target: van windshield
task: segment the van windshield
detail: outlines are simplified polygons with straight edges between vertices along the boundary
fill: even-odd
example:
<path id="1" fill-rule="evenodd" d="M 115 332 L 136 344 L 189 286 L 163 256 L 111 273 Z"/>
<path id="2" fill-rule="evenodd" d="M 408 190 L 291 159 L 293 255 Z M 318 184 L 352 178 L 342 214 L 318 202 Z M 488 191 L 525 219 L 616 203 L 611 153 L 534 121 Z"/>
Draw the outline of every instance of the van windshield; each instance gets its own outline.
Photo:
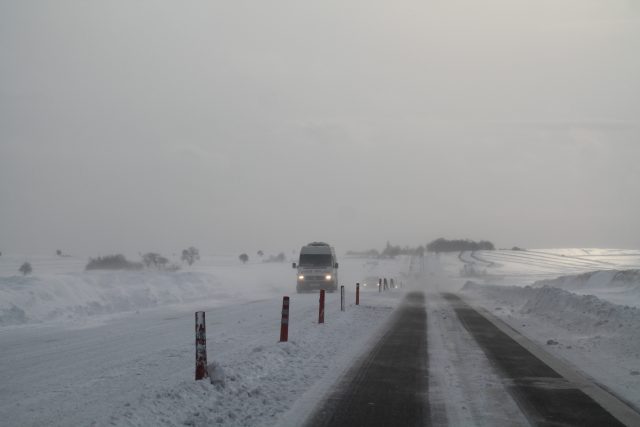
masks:
<path id="1" fill-rule="evenodd" d="M 307 267 L 319 267 L 332 266 L 332 258 L 331 254 L 301 254 L 300 256 L 299 265 Z"/>

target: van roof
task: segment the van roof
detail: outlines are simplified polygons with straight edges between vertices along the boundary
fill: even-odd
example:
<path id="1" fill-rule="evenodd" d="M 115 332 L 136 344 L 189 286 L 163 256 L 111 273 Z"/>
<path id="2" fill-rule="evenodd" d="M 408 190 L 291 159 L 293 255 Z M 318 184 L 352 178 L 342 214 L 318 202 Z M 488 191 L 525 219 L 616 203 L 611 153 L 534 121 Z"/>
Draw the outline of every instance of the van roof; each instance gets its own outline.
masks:
<path id="1" fill-rule="evenodd" d="M 333 248 L 326 244 L 309 244 L 302 247 L 301 250 L 301 254 L 333 254 Z M 320 242 L 313 242 L 316 243 L 322 243 Z"/>

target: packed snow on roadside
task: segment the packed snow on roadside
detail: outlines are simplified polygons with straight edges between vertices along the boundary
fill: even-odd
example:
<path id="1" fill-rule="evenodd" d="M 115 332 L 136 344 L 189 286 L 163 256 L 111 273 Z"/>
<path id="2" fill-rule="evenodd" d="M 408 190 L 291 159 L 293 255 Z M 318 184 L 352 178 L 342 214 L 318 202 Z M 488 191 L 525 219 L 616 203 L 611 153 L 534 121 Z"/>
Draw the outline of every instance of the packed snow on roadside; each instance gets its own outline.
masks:
<path id="1" fill-rule="evenodd" d="M 462 289 L 463 295 L 492 312 L 524 335 L 537 342 L 548 351 L 573 364 L 600 383 L 640 409 L 640 308 L 632 306 L 615 304 L 592 295 L 583 295 L 548 286 L 501 286 L 480 284 L 469 282 Z M 582 282 L 582 279 L 564 277 L 559 283 Z M 607 273 L 601 277 L 611 277 Z"/>
<path id="2" fill-rule="evenodd" d="M 575 366 L 640 410 L 640 251 L 611 249 L 539 249 L 535 250 L 504 250 L 467 252 L 460 254 L 442 254 L 428 257 L 429 275 L 435 276 L 440 291 L 459 292 L 473 304 L 482 306 L 551 353 Z M 464 275 L 470 271 L 476 271 L 475 276 Z"/>
<path id="3" fill-rule="evenodd" d="M 31 257 L 34 273 L 24 277 L 16 274 L 23 257 L 0 257 L 0 347 L 0 413 L 7 426 L 37 425 L 148 426 L 191 425 L 195 426 L 298 425 L 337 380 L 376 340 L 404 294 L 400 289 L 380 294 L 372 290 L 363 290 L 360 307 L 354 305 L 355 282 L 372 275 L 400 278 L 406 269 L 407 259 L 387 260 L 340 259 L 340 279 L 347 286 L 345 312 L 340 311 L 339 293 L 328 294 L 324 324 L 318 325 L 318 294 L 295 294 L 295 272 L 288 263 L 242 263 L 235 257 L 206 256 L 198 263 L 179 272 L 139 271 L 83 272 L 84 261 L 72 258 Z M 215 381 L 194 381 L 194 312 L 206 310 L 209 361 Z M 291 297 L 289 343 L 278 342 L 282 296 Z"/>
<path id="4" fill-rule="evenodd" d="M 609 301 L 624 305 L 640 306 L 640 270 L 635 269 L 631 270 L 615 270 L 597 271 L 589 272 L 578 275 L 562 276 L 555 279 L 550 279 L 533 282 L 532 286 L 541 287 L 545 286 L 563 289 L 576 293 L 583 294 L 594 294 Z"/>
<path id="5" fill-rule="evenodd" d="M 0 327 L 34 323 L 65 322 L 73 324 L 103 320 L 105 315 L 114 315 L 157 307 L 190 303 L 206 300 L 213 304 L 225 304 L 265 298 L 290 291 L 291 273 L 281 264 L 263 263 L 242 266 L 237 258 L 225 256 L 205 257 L 201 263 L 176 272 L 169 272 L 153 270 L 137 271 L 84 271 L 84 260 L 71 257 L 32 257 L 33 274 L 21 276 L 14 267 L 20 264 L 22 257 L 5 255 L 0 258 Z"/>
<path id="6" fill-rule="evenodd" d="M 357 307 L 350 304 L 347 312 L 341 313 L 335 305 L 326 311 L 327 322 L 323 325 L 317 325 L 317 295 L 313 298 L 314 304 L 291 315 L 290 341 L 285 343 L 277 342 L 277 322 L 273 322 L 267 327 L 256 325 L 253 333 L 240 329 L 231 348 L 220 348 L 220 344 L 225 345 L 231 343 L 229 331 L 223 338 L 211 334 L 210 371 L 213 380 L 195 381 L 188 377 L 178 382 L 141 393 L 136 399 L 113 413 L 106 422 L 97 425 L 140 426 L 172 426 L 176 425 L 199 426 L 223 425 L 228 426 L 248 426 L 299 425 L 318 403 L 320 396 L 326 394 L 330 385 L 344 375 L 357 356 L 372 343 L 378 329 L 391 314 L 399 299 L 400 292 L 377 299 L 373 304 Z M 268 341 L 257 337 L 266 334 L 271 335 Z M 237 322 L 236 318 L 226 316 L 226 321 Z"/>

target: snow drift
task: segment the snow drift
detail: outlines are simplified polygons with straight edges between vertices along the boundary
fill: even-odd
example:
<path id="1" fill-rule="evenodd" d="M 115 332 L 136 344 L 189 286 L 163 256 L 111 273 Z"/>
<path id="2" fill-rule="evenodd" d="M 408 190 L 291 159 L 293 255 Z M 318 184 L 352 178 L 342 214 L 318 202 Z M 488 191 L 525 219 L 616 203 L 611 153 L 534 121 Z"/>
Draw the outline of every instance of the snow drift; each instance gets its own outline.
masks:
<path id="1" fill-rule="evenodd" d="M 634 291 L 640 295 L 640 270 L 607 270 L 603 271 L 596 271 L 575 275 L 560 276 L 554 279 L 541 280 L 534 283 L 533 286 L 547 286 L 565 289 L 578 290 L 600 289 L 624 291 Z"/>
<path id="2" fill-rule="evenodd" d="M 90 272 L 42 276 L 22 277 L 16 276 L 0 278 L 0 326 L 68 319 L 96 315 L 117 313 L 168 304 L 193 301 L 203 297 L 212 297 L 229 292 L 215 276 L 201 273 L 120 272 Z"/>
<path id="3" fill-rule="evenodd" d="M 549 286 L 520 286 L 481 285 L 468 281 L 461 291 L 480 305 L 502 319 L 522 334 L 544 346 L 552 353 L 570 362 L 616 394 L 623 397 L 636 408 L 640 408 L 640 390 L 638 362 L 640 351 L 640 308 L 611 302 L 594 295 L 580 294 Z M 625 272 L 622 276 L 615 272 L 595 272 L 546 282 L 571 286 L 591 283 L 600 288 L 604 283 L 634 287 L 635 273 Z M 638 300 L 631 299 L 635 304 Z"/>
<path id="4" fill-rule="evenodd" d="M 17 269 L 11 268 L 18 264 L 18 258 L 0 260 L 0 327 L 6 326 L 57 321 L 80 320 L 99 315 L 108 315 L 184 303 L 189 304 L 207 300 L 207 306 L 218 306 L 286 295 L 295 290 L 295 275 L 289 264 L 277 263 L 253 263 L 241 264 L 237 257 L 219 256 L 203 256 L 202 262 L 186 271 L 169 272 L 153 270 L 131 271 L 83 271 L 82 261 L 73 258 L 61 259 L 46 257 L 36 258 L 33 275 L 23 276 L 16 275 Z M 340 267 L 342 283 L 353 285 L 363 277 L 363 271 L 382 275 L 399 276 L 399 269 L 403 268 L 406 260 L 396 261 L 380 260 L 370 265 L 362 260 L 345 260 Z"/>
<path id="5" fill-rule="evenodd" d="M 282 293 L 284 289 L 290 288 L 290 271 L 280 266 L 265 265 L 258 271 L 239 268 L 234 270 L 221 268 L 215 273 L 199 271 L 183 272 L 137 271 L 99 271 L 20 276 L 0 277 L 0 326 L 87 318 L 91 316 L 129 312 L 161 306 L 209 300 L 213 304 L 248 301 L 263 298 Z"/>
<path id="6" fill-rule="evenodd" d="M 511 306 L 521 314 L 541 318 L 565 329 L 580 334 L 591 334 L 607 332 L 614 332 L 620 334 L 640 335 L 640 309 L 624 305 L 620 305 L 609 302 L 592 295 L 580 295 L 561 289 L 547 286 L 539 287 L 526 286 L 526 287 L 486 285 L 479 285 L 472 282 L 467 282 L 463 289 L 464 292 L 491 299 L 495 303 Z"/>

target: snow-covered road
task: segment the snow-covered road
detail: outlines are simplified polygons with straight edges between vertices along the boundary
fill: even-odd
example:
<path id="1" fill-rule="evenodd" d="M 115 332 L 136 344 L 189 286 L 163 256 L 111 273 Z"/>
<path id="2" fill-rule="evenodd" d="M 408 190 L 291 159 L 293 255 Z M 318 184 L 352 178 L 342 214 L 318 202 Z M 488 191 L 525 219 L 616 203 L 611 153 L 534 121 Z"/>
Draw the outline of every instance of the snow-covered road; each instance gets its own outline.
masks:
<path id="1" fill-rule="evenodd" d="M 480 348 L 458 320 L 452 306 L 438 293 L 431 293 L 427 299 L 429 358 L 429 387 L 432 419 L 435 425 L 468 426 L 501 426 L 528 425 L 526 419 L 504 386 L 499 375 L 493 369 L 490 362 Z"/>

